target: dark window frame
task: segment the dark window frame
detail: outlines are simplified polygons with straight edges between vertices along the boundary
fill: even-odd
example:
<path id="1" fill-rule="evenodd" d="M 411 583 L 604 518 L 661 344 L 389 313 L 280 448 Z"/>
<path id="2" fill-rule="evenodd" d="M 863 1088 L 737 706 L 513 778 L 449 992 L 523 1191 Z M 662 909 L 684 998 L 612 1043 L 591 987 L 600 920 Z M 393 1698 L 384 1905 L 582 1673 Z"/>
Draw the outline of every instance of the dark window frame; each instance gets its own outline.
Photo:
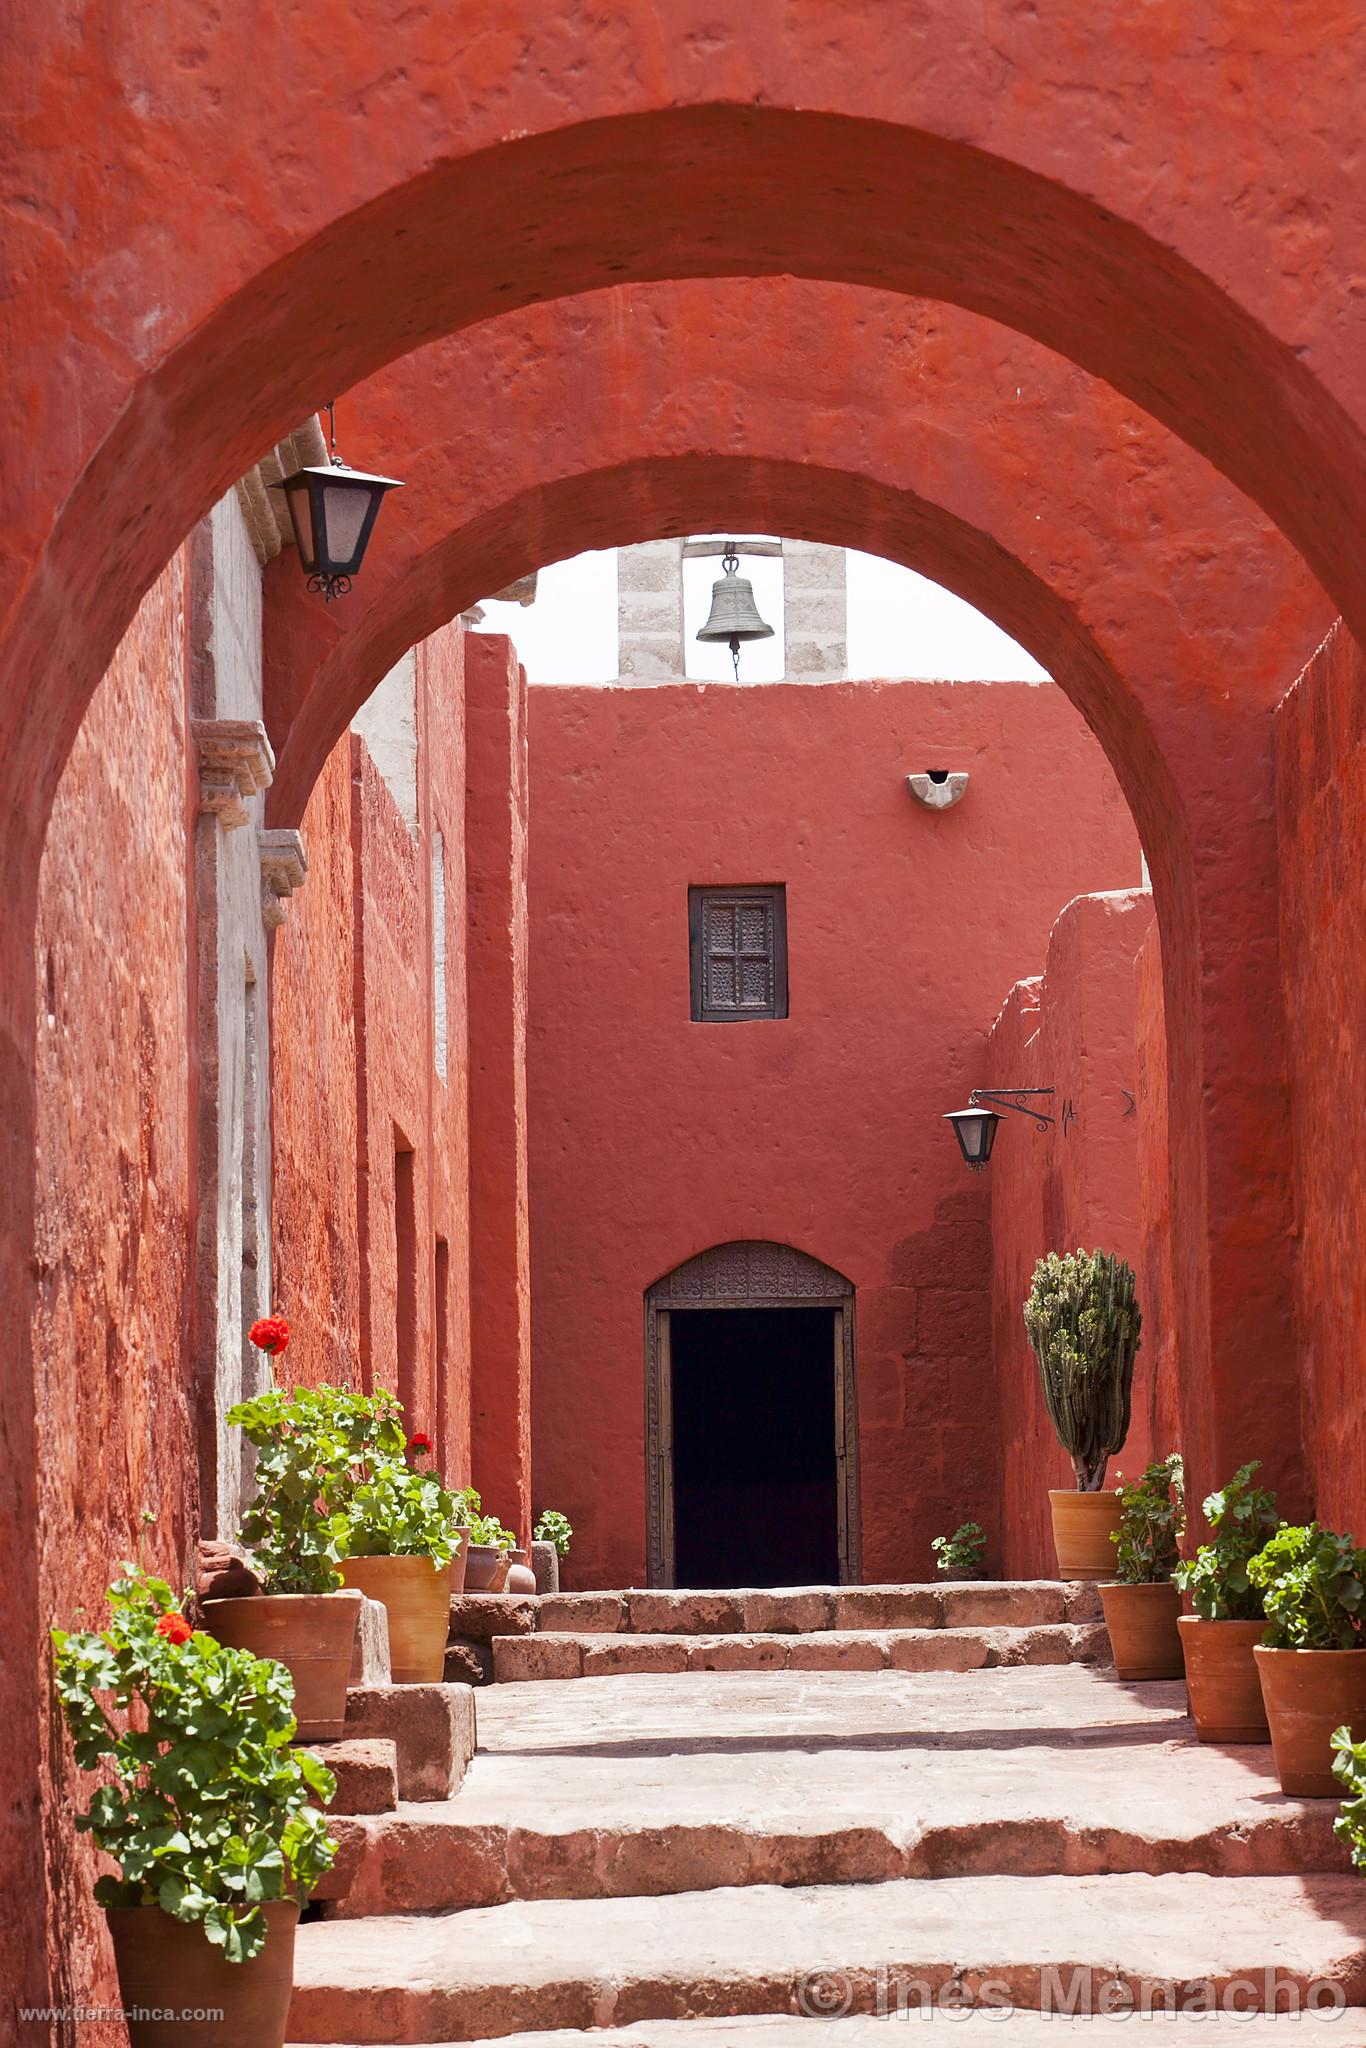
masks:
<path id="1" fill-rule="evenodd" d="M 731 1023 L 784 1020 L 789 1016 L 788 942 L 786 884 L 740 885 L 707 885 L 689 886 L 689 916 L 690 997 L 692 1021 L 702 1023 Z M 716 901 L 731 905 L 758 901 L 770 909 L 772 932 L 772 966 L 773 1002 L 763 1007 L 709 1006 L 703 1001 L 706 990 L 704 949 L 708 906 Z"/>

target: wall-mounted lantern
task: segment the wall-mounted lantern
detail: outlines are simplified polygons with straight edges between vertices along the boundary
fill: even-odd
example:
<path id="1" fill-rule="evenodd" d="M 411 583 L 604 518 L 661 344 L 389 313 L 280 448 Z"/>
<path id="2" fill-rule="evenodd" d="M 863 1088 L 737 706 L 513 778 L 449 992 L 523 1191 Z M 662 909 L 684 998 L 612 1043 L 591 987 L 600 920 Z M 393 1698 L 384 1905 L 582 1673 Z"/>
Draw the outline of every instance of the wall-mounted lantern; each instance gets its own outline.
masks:
<path id="1" fill-rule="evenodd" d="M 320 592 L 329 603 L 350 589 L 352 579 L 361 566 L 382 499 L 389 490 L 404 487 L 398 480 L 353 470 L 336 454 L 333 406 L 329 402 L 329 461 L 326 465 L 305 466 L 270 487 L 284 491 L 309 591 Z"/>
<path id="2" fill-rule="evenodd" d="M 908 788 L 915 799 L 925 807 L 936 810 L 944 810 L 955 806 L 962 798 L 968 788 L 969 774 L 965 771 L 932 770 L 908 775 L 906 779 Z"/>
<path id="3" fill-rule="evenodd" d="M 983 1104 L 999 1104 L 1001 1110 L 1029 1116 L 1039 1125 L 1046 1128 L 1055 1122 L 1054 1118 L 1015 1098 L 1053 1094 L 1053 1088 L 1029 1088 L 992 1091 L 975 1089 L 970 1092 L 968 1109 L 945 1114 L 945 1120 L 952 1122 L 963 1158 L 970 1170 L 982 1171 L 990 1159 L 1001 1117 L 997 1109 L 982 1107 Z"/>

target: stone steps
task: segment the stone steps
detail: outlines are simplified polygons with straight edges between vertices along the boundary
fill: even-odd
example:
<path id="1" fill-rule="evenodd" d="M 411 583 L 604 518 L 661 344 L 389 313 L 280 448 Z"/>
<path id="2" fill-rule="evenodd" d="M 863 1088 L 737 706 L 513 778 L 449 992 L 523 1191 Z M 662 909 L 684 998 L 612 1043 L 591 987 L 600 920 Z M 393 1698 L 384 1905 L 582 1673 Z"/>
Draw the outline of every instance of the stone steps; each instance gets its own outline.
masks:
<path id="1" fill-rule="evenodd" d="M 492 1637 L 492 1676 L 500 1683 L 692 1672 L 851 1671 L 961 1672 L 1010 1666 L 1105 1662 L 1110 1658 L 1109 1638 L 1101 1623 L 1060 1623 L 1016 1626 L 834 1629 L 800 1633 L 665 1634 L 661 1632 L 613 1634 L 553 1632 Z"/>
<path id="2" fill-rule="evenodd" d="M 824 2020 L 817 2044 L 809 2018 L 795 2015 L 761 2014 L 722 2019 L 660 2020 L 632 2027 L 523 2033 L 501 2037 L 500 2048 L 892 2048 L 886 2020 L 871 2014 Z M 1160 2048 L 1366 2048 L 1366 2012 L 1350 2010 L 1320 2014 L 1222 2013 L 1175 2015 L 1161 2022 Z M 1131 2023 L 1131 2015 L 1070 2016 L 1019 2009 L 1009 2012 L 936 2014 L 937 2043 L 953 2042 L 960 2048 L 1122 2048 L 1126 2037 L 1113 2031 Z M 490 2048 L 486 2037 L 467 2048 Z M 355 2048 L 355 2044 L 328 2044 L 328 2048 Z"/>
<path id="3" fill-rule="evenodd" d="M 864 1883 L 920 1877 L 1190 1871 L 1230 1877 L 1346 1870 L 1347 1854 L 1332 1832 L 1336 1802 L 1288 1800 L 1279 1791 L 1269 1747 L 1220 1750 L 1195 1744 L 1180 1685 L 1122 1687 L 1075 1665 L 999 1674 L 825 1674 L 605 1679 L 568 1697 L 558 1687 L 496 1688 L 481 1701 L 482 1746 L 456 1799 L 350 1823 L 360 1845 L 349 1854 L 349 1889 L 339 1913 L 363 1916 L 497 1904 L 508 1900 L 645 1896 L 725 1887 Z"/>
<path id="4" fill-rule="evenodd" d="M 903 1997 L 935 1996 L 951 1983 L 1036 2012 L 1068 1997 L 1096 2002 L 1115 1981 L 1142 2000 L 1156 1984 L 1183 1998 L 1244 1978 L 1253 2008 L 1328 1983 L 1351 2005 L 1366 2004 L 1366 1888 L 1356 1876 L 1229 1878 L 1127 1874 L 1089 1877 L 1005 1876 L 898 1881 L 872 1886 L 724 1889 L 653 1898 L 525 1901 L 446 1915 L 309 1923 L 299 1930 L 289 2034 L 296 2043 L 492 2040 L 524 2032 L 760 2013 L 875 2012 Z"/>

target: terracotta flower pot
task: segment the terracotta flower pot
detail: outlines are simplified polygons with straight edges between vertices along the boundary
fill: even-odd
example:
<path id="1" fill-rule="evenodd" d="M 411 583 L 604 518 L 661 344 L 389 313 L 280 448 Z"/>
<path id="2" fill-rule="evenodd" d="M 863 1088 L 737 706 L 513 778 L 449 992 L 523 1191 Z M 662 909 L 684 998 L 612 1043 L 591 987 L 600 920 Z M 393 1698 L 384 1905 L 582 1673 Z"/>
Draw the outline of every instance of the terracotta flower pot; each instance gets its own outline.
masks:
<path id="1" fill-rule="evenodd" d="M 470 1533 L 469 1526 L 461 1526 L 456 1529 L 457 1547 L 451 1561 L 451 1573 L 450 1590 L 453 1597 L 465 1591 L 467 1555 Z"/>
<path id="2" fill-rule="evenodd" d="M 245 2048 L 283 2048 L 293 1979 L 294 1947 L 299 1908 L 294 1901 L 272 1901 L 263 1907 L 269 1924 L 265 1946 L 258 1956 L 245 1963 L 231 1963 L 208 1940 L 200 1924 L 177 1922 L 157 1906 L 109 1909 L 106 1915 L 114 1947 L 122 2005 L 129 2011 L 193 2012 L 222 2011 L 221 2020 L 128 2019 L 130 2048 Z"/>
<path id="3" fill-rule="evenodd" d="M 1209 1621 L 1185 1614 L 1177 1621 L 1184 1656 L 1189 1705 L 1200 1742 L 1246 1744 L 1269 1742 L 1270 1733 L 1254 1654 L 1265 1628 L 1264 1619 Z"/>
<path id="4" fill-rule="evenodd" d="M 1116 1550 L 1110 1536 L 1119 1528 L 1120 1502 L 1115 1491 L 1083 1492 L 1072 1490 L 1050 1490 L 1049 1494 L 1059 1575 L 1062 1580 L 1098 1581 L 1112 1579 L 1115 1568 Z"/>
<path id="5" fill-rule="evenodd" d="M 1258 1645 L 1254 1651 L 1281 1787 L 1286 1794 L 1303 1797 L 1341 1797 L 1342 1789 L 1332 1774 L 1331 1734 L 1343 1724 L 1366 1736 L 1366 1651 L 1273 1649 Z"/>
<path id="6" fill-rule="evenodd" d="M 395 1684 L 440 1683 L 443 1677 L 445 1648 L 449 1632 L 452 1565 L 436 1566 L 428 1556 L 347 1557 L 341 1567 L 346 1584 L 385 1606 L 387 1615 L 392 1674 Z"/>
<path id="7" fill-rule="evenodd" d="M 294 1679 L 298 1742 L 336 1741 L 342 1737 L 346 1708 L 346 1695 L 359 1621 L 360 1603 L 357 1593 L 350 1590 L 325 1594 L 284 1594 L 204 1602 L 205 1629 L 222 1643 L 285 1663 Z"/>
<path id="8" fill-rule="evenodd" d="M 1170 1582 L 1142 1584 L 1103 1583 L 1099 1589 L 1118 1676 L 1126 1680 L 1180 1678 L 1184 1670 L 1181 1641 L 1177 1626 L 1181 1601 L 1177 1588 Z"/>
<path id="9" fill-rule="evenodd" d="M 485 1592 L 499 1590 L 494 1581 L 501 1581 L 506 1569 L 505 1554 L 495 1546 L 470 1544 L 468 1548 L 465 1583 L 465 1590 L 471 1592 Z"/>
<path id="10" fill-rule="evenodd" d="M 531 1570 L 528 1552 L 515 1548 L 509 1554 L 509 1565 L 504 1584 L 508 1593 L 533 1594 L 538 1591 L 535 1573 Z"/>

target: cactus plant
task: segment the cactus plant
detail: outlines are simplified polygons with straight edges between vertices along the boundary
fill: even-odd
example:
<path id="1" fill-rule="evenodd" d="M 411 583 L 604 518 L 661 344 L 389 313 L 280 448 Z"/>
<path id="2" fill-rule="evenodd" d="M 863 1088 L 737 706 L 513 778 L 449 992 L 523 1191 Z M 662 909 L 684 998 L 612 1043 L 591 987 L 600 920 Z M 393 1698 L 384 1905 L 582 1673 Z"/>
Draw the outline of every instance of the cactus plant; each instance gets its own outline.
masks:
<path id="1" fill-rule="evenodd" d="M 1045 1401 L 1059 1442 L 1071 1458 L 1079 1492 L 1101 1491 L 1109 1458 L 1123 1446 L 1129 1428 L 1132 1375 L 1142 1325 L 1132 1268 L 1114 1255 L 1079 1250 L 1074 1254 L 1049 1254 L 1038 1261 L 1023 1312 L 1028 1339 L 1038 1359 Z"/>

